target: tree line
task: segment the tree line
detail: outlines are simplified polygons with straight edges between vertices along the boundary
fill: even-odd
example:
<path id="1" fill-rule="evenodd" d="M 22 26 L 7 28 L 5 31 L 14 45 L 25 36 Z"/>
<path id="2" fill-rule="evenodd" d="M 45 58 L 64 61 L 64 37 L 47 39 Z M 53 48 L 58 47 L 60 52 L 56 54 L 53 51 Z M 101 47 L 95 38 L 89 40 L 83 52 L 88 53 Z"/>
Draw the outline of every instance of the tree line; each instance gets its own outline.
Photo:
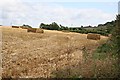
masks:
<path id="1" fill-rule="evenodd" d="M 90 26 L 85 26 L 75 27 L 71 27 L 60 25 L 62 24 L 59 25 L 55 22 L 53 22 L 50 24 L 41 23 L 39 27 L 40 28 L 50 30 L 66 31 L 69 32 L 75 32 L 84 34 L 93 33 L 102 34 L 100 35 L 108 36 L 110 33 L 111 35 L 114 29 L 116 24 L 116 20 L 113 21 L 104 23 L 105 24 L 98 24 L 97 26 L 93 26 L 95 27 L 88 25 Z M 23 23 L 22 27 L 33 28 L 31 26 L 24 24 Z"/>
<path id="2" fill-rule="evenodd" d="M 115 27 L 116 21 L 117 20 L 113 20 L 115 21 L 107 22 L 104 24 L 97 24 L 99 25 L 95 27 L 89 26 L 91 25 L 87 26 L 73 27 L 69 27 L 61 25 L 62 24 L 58 25 L 56 22 L 50 23 L 52 24 L 47 24 L 41 23 L 39 27 L 40 28 L 50 30 L 54 30 L 65 31 L 74 32 L 86 34 L 91 33 L 95 33 L 100 34 L 106 36 L 107 36 L 112 33 L 113 28 Z"/>

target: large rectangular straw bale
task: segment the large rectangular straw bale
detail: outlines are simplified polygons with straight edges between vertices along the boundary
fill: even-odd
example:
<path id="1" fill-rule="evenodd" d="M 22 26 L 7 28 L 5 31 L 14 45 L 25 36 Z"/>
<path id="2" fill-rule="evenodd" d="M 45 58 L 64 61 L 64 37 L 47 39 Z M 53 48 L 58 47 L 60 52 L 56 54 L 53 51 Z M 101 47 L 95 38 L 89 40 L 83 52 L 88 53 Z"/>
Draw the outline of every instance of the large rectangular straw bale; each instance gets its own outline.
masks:
<path id="1" fill-rule="evenodd" d="M 40 33 L 44 33 L 44 31 L 42 29 L 38 28 L 28 28 L 27 31 L 28 32 Z"/>
<path id="2" fill-rule="evenodd" d="M 29 28 L 28 27 L 27 32 L 32 32 L 36 33 L 36 30 L 38 29 L 34 28 Z"/>
<path id="3" fill-rule="evenodd" d="M 100 40 L 100 34 L 98 34 L 88 33 L 87 38 L 88 39 L 96 40 Z"/>
<path id="4" fill-rule="evenodd" d="M 39 27 L 36 31 L 36 33 L 43 33 L 45 32 L 41 29 Z"/>

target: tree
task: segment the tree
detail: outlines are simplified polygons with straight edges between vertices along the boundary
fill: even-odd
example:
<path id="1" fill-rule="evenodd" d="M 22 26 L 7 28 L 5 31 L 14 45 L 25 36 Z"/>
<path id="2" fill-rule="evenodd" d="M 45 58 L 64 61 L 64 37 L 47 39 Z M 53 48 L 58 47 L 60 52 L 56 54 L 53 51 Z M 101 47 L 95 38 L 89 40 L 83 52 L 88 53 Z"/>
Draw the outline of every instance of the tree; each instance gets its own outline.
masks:
<path id="1" fill-rule="evenodd" d="M 80 27 L 83 28 L 83 26 Z"/>
<path id="2" fill-rule="evenodd" d="M 46 25 L 43 23 L 41 23 L 39 27 L 40 28 L 42 28 Z"/>
<path id="3" fill-rule="evenodd" d="M 53 30 L 58 30 L 59 28 L 58 24 L 54 22 L 51 24 L 50 25 L 50 29 Z"/>
<path id="4" fill-rule="evenodd" d="M 59 27 L 57 23 L 53 22 L 52 24 L 47 24 L 41 23 L 39 27 L 40 28 L 51 30 L 59 30 L 60 27 Z"/>
<path id="5" fill-rule="evenodd" d="M 23 24 L 23 26 L 21 27 L 32 28 L 30 25 Z"/>

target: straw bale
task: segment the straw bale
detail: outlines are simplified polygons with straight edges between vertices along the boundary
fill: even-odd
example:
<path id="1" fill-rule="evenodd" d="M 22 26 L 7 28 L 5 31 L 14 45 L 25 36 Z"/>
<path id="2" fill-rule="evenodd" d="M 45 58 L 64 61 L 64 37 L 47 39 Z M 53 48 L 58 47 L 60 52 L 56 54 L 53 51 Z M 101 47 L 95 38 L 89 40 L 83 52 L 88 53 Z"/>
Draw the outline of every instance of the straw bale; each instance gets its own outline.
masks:
<path id="1" fill-rule="evenodd" d="M 88 33 L 87 38 L 88 39 L 96 40 L 100 40 L 100 34 L 98 34 Z"/>

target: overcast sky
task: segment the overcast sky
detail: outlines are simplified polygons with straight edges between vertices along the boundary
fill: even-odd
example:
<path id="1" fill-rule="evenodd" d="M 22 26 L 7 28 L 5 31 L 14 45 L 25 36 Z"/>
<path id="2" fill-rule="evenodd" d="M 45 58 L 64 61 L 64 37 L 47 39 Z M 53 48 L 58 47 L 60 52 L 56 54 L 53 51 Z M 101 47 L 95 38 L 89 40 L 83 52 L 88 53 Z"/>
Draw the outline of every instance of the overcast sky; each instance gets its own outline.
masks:
<path id="1" fill-rule="evenodd" d="M 118 0 L 109 0 L 103 1 L 105 0 L 100 0 L 99 2 L 94 0 L 89 0 L 89 2 L 86 0 L 63 0 L 65 1 L 59 0 L 23 0 L 0 0 L 0 24 L 5 25 L 20 25 L 27 24 L 32 26 L 33 27 L 39 27 L 40 23 L 44 23 L 49 24 L 53 22 L 58 22 L 56 23 L 61 24 L 65 26 L 81 26 L 81 25 L 85 26 L 90 25 L 94 26 L 99 24 L 101 23 L 105 23 L 105 22 L 114 20 L 118 12 Z"/>

